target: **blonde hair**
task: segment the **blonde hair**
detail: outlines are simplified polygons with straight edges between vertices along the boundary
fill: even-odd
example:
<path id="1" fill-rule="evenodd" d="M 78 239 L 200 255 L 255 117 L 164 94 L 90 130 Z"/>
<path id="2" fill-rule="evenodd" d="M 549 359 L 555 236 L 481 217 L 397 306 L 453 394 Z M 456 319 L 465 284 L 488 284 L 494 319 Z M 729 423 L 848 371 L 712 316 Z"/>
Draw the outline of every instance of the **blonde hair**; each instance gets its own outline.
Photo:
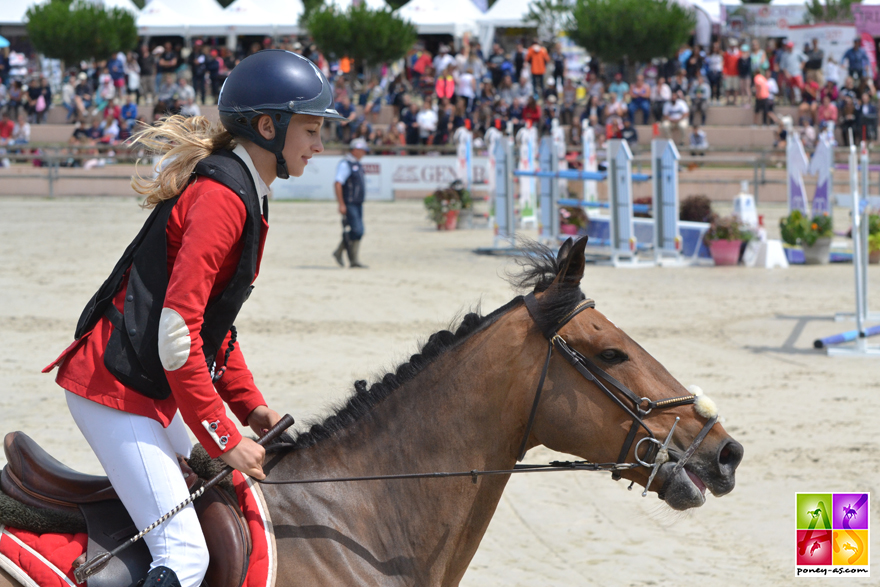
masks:
<path id="1" fill-rule="evenodd" d="M 148 153 L 163 154 L 156 168 L 160 170 L 154 177 L 142 177 L 137 173 L 132 178 L 131 185 L 133 190 L 145 197 L 143 208 L 152 208 L 163 201 L 179 196 L 189 182 L 198 162 L 219 150 L 233 148 L 235 138 L 219 123 L 213 123 L 203 116 L 191 117 L 175 115 L 162 119 L 153 126 L 145 126 L 128 140 L 131 145 L 143 145 Z"/>

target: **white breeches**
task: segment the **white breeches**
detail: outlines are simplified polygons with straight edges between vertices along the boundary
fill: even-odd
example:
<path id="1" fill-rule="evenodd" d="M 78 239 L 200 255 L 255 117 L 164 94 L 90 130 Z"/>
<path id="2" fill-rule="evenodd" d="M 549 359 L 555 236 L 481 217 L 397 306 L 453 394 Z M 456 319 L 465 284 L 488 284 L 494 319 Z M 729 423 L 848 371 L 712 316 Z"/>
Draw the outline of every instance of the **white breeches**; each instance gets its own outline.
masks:
<path id="1" fill-rule="evenodd" d="M 189 457 L 192 447 L 183 422 L 178 413 L 167 428 L 149 418 L 113 409 L 65 391 L 70 412 L 97 457 L 114 488 L 138 529 L 144 529 L 187 498 L 189 494 L 176 457 L 176 453 Z M 200 524 L 193 506 L 189 505 L 143 538 L 152 556 L 152 568 L 165 565 L 176 573 L 182 587 L 199 587 L 207 570 L 208 552 Z"/>

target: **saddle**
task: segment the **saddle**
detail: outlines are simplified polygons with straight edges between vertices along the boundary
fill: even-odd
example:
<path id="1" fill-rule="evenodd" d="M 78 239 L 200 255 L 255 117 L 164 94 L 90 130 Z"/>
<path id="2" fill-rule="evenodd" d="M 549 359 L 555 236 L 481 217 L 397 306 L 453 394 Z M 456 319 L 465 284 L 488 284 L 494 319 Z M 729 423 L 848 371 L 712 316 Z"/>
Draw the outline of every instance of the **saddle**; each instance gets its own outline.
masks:
<path id="1" fill-rule="evenodd" d="M 87 560 L 111 550 L 141 530 L 136 527 L 106 477 L 82 474 L 66 466 L 51 456 L 23 432 L 13 432 L 6 435 L 4 445 L 7 464 L 0 473 L 0 489 L 9 496 L 31 507 L 83 513 L 89 534 Z M 252 546 L 249 530 L 237 503 L 225 490 L 214 487 L 194 502 L 210 554 L 209 567 L 202 587 L 240 587 L 246 577 Z M 101 571 L 88 579 L 88 587 L 134 587 L 147 573 L 152 560 L 145 543 L 142 539 L 124 551 Z M 182 474 L 191 492 L 196 491 L 202 483 L 183 458 L 178 455 Z"/>

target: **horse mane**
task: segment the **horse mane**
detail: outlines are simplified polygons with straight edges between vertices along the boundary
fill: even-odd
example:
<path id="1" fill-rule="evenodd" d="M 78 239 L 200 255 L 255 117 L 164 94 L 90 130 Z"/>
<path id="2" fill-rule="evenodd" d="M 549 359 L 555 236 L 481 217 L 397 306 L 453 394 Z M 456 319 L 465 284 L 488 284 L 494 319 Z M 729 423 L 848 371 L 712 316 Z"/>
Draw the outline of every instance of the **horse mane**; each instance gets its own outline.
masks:
<path id="1" fill-rule="evenodd" d="M 320 423 L 312 424 L 309 429 L 293 437 L 286 433 L 282 435 L 280 448 L 285 451 L 310 447 L 344 429 L 357 421 L 403 385 L 413 379 L 433 361 L 492 324 L 499 318 L 522 303 L 522 295 L 517 297 L 484 317 L 474 311 L 465 315 L 455 330 L 442 330 L 432 334 L 419 350 L 406 361 L 371 385 L 364 380 L 355 381 L 353 394 Z M 578 285 L 561 285 L 554 281 L 565 260 L 559 260 L 549 248 L 534 242 L 522 242 L 521 246 L 526 255 L 516 261 L 521 270 L 516 274 L 507 274 L 508 281 L 519 290 L 530 290 L 536 293 L 547 292 L 541 299 L 541 321 L 555 324 L 562 320 L 584 297 Z"/>

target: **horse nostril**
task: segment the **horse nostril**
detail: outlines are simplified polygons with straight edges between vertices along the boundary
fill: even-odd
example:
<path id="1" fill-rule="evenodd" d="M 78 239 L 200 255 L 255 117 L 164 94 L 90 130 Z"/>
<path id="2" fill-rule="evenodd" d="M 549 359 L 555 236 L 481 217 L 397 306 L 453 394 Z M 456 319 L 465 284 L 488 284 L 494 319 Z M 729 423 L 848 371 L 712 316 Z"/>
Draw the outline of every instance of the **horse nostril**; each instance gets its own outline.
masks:
<path id="1" fill-rule="evenodd" d="M 730 438 L 727 443 L 719 450 L 718 461 L 719 465 L 723 468 L 730 468 L 731 470 L 735 470 L 742 460 L 744 450 L 741 444 Z"/>

